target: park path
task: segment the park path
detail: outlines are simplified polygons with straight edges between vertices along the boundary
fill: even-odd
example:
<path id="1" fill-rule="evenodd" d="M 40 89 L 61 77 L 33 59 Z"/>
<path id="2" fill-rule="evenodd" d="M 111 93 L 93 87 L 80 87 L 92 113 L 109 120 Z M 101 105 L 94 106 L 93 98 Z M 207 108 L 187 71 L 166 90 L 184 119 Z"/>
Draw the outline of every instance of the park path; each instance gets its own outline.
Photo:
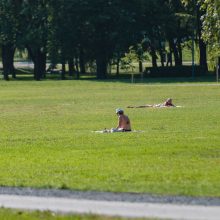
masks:
<path id="1" fill-rule="evenodd" d="M 49 210 L 53 212 L 64 213 L 91 214 L 106 215 L 110 216 L 131 217 L 149 217 L 165 219 L 196 220 L 220 220 L 220 207 L 216 206 L 209 206 L 187 205 L 162 204 L 156 203 L 137 203 L 113 201 L 99 201 L 95 200 L 75 199 L 69 198 L 47 197 L 26 196 L 6 195 L 0 195 L 0 204 L 2 207 L 19 209 L 32 210 L 37 210 L 44 211 Z"/>
<path id="2" fill-rule="evenodd" d="M 48 210 L 53 212 L 62 213 L 93 214 L 126 217 L 128 218 L 133 217 L 139 217 L 180 220 L 220 220 L 220 198 L 200 198 L 176 196 L 168 196 L 164 197 L 145 194 L 97 192 L 93 191 L 72 191 L 68 190 L 44 189 L 18 188 L 0 187 L 0 207 L 28 210 L 38 210 L 43 211 Z"/>

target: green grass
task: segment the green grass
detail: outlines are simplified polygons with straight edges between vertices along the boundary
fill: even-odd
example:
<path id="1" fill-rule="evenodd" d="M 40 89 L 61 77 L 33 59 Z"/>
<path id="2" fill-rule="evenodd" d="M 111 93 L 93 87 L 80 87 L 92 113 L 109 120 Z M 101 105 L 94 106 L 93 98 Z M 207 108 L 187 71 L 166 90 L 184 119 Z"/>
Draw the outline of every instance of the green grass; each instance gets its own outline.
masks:
<path id="1" fill-rule="evenodd" d="M 103 82 L 80 80 L 82 81 L 12 81 L 8 82 L 0 81 L 0 186 L 24 186 L 43 188 L 65 188 L 72 189 L 123 192 L 141 192 L 165 195 L 209 196 L 220 197 L 220 149 L 219 114 L 220 104 L 219 100 L 220 86 L 212 85 L 205 83 L 193 85 L 182 83 L 159 83 L 133 84 L 114 81 Z M 93 133 L 92 131 L 116 126 L 117 118 L 114 111 L 118 107 L 123 107 L 131 120 L 133 129 L 145 131 L 141 133 L 124 133 L 102 134 Z M 143 104 L 159 103 L 168 97 L 172 97 L 175 104 L 183 106 L 183 108 L 157 109 L 127 109 L 126 106 Z"/>
<path id="2" fill-rule="evenodd" d="M 128 219 L 128 218 L 113 217 L 101 216 L 100 214 L 99 216 L 95 215 L 63 215 L 46 211 L 45 212 L 33 211 L 35 212 L 22 211 L 18 210 L 2 209 L 1 207 L 0 212 L 0 219 L 3 220 L 37 220 L 41 219 L 52 220 L 123 220 Z M 146 219 L 151 220 L 148 218 L 136 218 L 137 219 L 139 220 L 143 219 L 148 220 Z M 136 219 L 135 218 L 129 218 L 129 220 Z M 154 220 L 156 220 L 155 217 Z"/>

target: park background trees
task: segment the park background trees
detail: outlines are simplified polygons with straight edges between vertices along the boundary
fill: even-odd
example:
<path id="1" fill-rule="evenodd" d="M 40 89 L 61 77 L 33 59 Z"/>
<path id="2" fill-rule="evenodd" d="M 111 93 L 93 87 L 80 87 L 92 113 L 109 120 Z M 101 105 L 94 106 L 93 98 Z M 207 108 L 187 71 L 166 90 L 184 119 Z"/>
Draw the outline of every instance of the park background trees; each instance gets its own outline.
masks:
<path id="1" fill-rule="evenodd" d="M 65 79 L 67 68 L 70 76 L 74 76 L 78 79 L 80 75 L 85 73 L 88 66 L 92 66 L 98 79 L 103 79 L 107 78 L 109 66 L 113 64 L 117 66 L 117 76 L 119 73 L 120 66 L 126 54 L 134 53 L 139 65 L 139 72 L 144 71 L 143 63 L 146 56 L 144 54 L 149 54 L 153 67 L 168 65 L 167 57 L 170 65 L 183 66 L 183 46 L 190 42 L 195 41 L 199 49 L 199 64 L 206 72 L 208 68 L 207 59 L 207 44 L 208 46 L 209 56 L 213 58 L 219 56 L 219 25 L 219 2 L 215 0 L 210 0 L 206 1 L 200 0 L 131 0 L 127 1 L 123 0 L 73 0 L 69 1 L 61 0 L 0 0 L 0 40 L 4 79 L 8 80 L 11 73 L 15 79 L 16 73 L 13 64 L 14 53 L 16 49 L 24 49 L 28 51 L 28 55 L 34 63 L 34 77 L 37 81 L 46 77 L 46 62 L 49 61 L 54 65 L 58 63 L 62 64 L 61 78 Z"/>
<path id="2" fill-rule="evenodd" d="M 201 19 L 203 23 L 203 29 L 202 36 L 204 40 L 208 43 L 209 47 L 208 46 L 209 52 L 209 53 L 212 59 L 217 59 L 215 58 L 220 57 L 220 1 L 216 0 L 205 0 L 207 1 L 202 0 L 200 4 L 201 4 L 201 8 L 206 11 L 201 18 Z"/>

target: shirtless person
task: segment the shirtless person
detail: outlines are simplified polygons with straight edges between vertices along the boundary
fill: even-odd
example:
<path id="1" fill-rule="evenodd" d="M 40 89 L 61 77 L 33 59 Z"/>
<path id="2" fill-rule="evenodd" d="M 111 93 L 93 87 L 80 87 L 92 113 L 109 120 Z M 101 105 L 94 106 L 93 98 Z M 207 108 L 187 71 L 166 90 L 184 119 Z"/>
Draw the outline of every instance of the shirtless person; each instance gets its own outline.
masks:
<path id="1" fill-rule="evenodd" d="M 172 103 L 172 99 L 170 98 L 168 98 L 163 104 L 164 107 L 174 107 L 176 106 Z"/>
<path id="2" fill-rule="evenodd" d="M 172 103 L 172 99 L 170 98 L 168 98 L 164 103 L 158 104 L 148 104 L 140 106 L 129 106 L 126 108 L 140 108 L 155 107 L 177 107 Z"/>
<path id="3" fill-rule="evenodd" d="M 113 129 L 113 132 L 121 132 L 119 131 L 124 132 L 131 131 L 131 127 L 130 120 L 127 115 L 124 115 L 124 111 L 121 109 L 116 109 L 116 113 L 118 116 L 118 125 L 116 129 Z"/>

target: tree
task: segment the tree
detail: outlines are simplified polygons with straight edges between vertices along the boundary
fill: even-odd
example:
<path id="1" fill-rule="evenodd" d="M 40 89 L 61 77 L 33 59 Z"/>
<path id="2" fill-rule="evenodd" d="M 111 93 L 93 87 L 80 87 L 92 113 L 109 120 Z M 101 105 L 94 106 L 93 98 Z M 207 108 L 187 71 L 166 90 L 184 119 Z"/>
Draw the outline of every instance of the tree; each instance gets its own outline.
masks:
<path id="1" fill-rule="evenodd" d="M 113 56 L 119 48 L 123 48 L 118 46 L 122 39 L 126 39 L 128 35 L 130 39 L 129 42 L 133 41 L 135 33 L 134 31 L 135 29 L 138 15 L 137 6 L 137 2 L 133 0 L 129 1 L 117 0 L 111 0 L 107 1 L 103 0 L 96 0 L 94 1 L 87 1 L 87 3 L 82 10 L 84 15 L 87 15 L 83 19 L 83 23 L 87 24 L 87 29 L 90 32 L 86 32 L 88 41 L 89 41 L 88 45 L 89 49 L 92 53 L 96 62 L 97 72 L 97 78 L 102 79 L 107 78 L 107 66 Z"/>
<path id="2" fill-rule="evenodd" d="M 185 9 L 181 1 L 181 0 L 175 1 L 177 0 L 173 0 L 169 1 L 166 1 L 167 7 L 168 7 L 168 11 L 170 11 L 170 16 L 169 14 L 166 20 L 165 29 L 165 30 L 168 41 L 169 42 L 170 52 L 174 54 L 175 63 L 176 67 L 182 65 L 183 60 L 182 59 L 182 47 L 183 43 L 189 39 L 192 34 L 192 16 L 189 15 Z"/>
<path id="3" fill-rule="evenodd" d="M 208 46 L 210 56 L 212 59 L 213 60 L 217 58 L 215 57 L 220 57 L 220 2 L 216 0 L 205 0 L 207 1 L 202 0 L 200 1 L 201 7 L 201 9 L 206 11 L 206 12 L 202 18 L 202 28 L 203 26 L 202 35 L 203 39 L 208 43 L 209 47 Z"/>
<path id="4" fill-rule="evenodd" d="M 34 79 L 39 80 L 45 77 L 46 63 L 47 56 L 53 63 L 62 63 L 62 71 L 61 78 L 65 80 L 65 72 L 66 62 L 69 66 L 69 75 L 72 76 L 75 72 L 78 79 L 81 73 L 85 73 L 86 69 L 86 63 L 92 63 L 96 69 L 96 77 L 103 80 L 107 77 L 108 65 L 114 61 L 117 65 L 117 73 L 119 73 L 119 64 L 121 59 L 125 53 L 129 54 L 129 48 L 133 48 L 138 58 L 140 73 L 142 70 L 142 65 L 144 50 L 147 50 L 151 54 L 153 66 L 158 66 L 157 59 L 160 58 L 161 65 L 164 66 L 164 55 L 166 51 L 166 43 L 169 42 L 170 52 L 174 53 L 175 65 L 182 65 L 182 48 L 184 41 L 188 40 L 192 35 L 194 21 L 197 21 L 197 33 L 200 51 L 200 64 L 207 65 L 206 60 L 206 46 L 204 39 L 208 42 L 212 50 L 217 49 L 216 45 L 219 41 L 219 21 L 214 13 L 219 11 L 219 2 L 212 0 L 200 0 L 200 6 L 196 8 L 193 7 L 193 0 L 184 0 L 188 2 L 188 7 L 183 7 L 181 0 L 131 0 L 127 1 L 123 0 L 73 0 L 69 1 L 63 0 L 0 0 L 0 42 L 2 49 L 2 53 L 5 79 L 8 79 L 8 75 L 14 73 L 13 60 L 14 52 L 15 48 L 27 48 L 29 55 L 34 63 Z M 209 3 L 216 8 L 210 8 Z M 195 9 L 197 17 L 194 15 Z M 207 31 L 211 28 L 211 32 Z"/>
<path id="5" fill-rule="evenodd" d="M 208 70 L 207 57 L 207 43 L 202 36 L 203 30 L 202 18 L 205 16 L 206 16 L 207 11 L 205 7 L 203 5 L 202 7 L 202 2 L 199 0 L 182 0 L 183 4 L 184 3 L 188 13 L 191 15 L 192 15 L 192 31 L 196 31 L 196 33 L 194 33 L 197 37 L 196 41 L 197 40 L 199 48 L 199 63 L 202 68 L 206 71 Z"/>
<path id="6" fill-rule="evenodd" d="M 16 44 L 19 33 L 19 27 L 18 16 L 20 8 L 20 1 L 18 0 L 14 1 L 10 0 L 1 0 L 0 3 L 0 43 L 2 50 L 2 55 L 3 71 L 4 79 L 7 80 L 9 79 L 9 74 L 12 74 L 13 79 L 14 78 L 16 77 L 13 63 Z"/>
<path id="7" fill-rule="evenodd" d="M 157 67 L 157 61 L 158 57 L 157 54 L 159 54 L 162 66 L 164 66 L 164 61 L 165 61 L 164 57 L 166 52 L 165 43 L 169 42 L 170 51 L 168 52 L 174 54 L 175 61 L 175 65 L 182 65 L 182 42 L 188 38 L 189 38 L 189 22 L 185 15 L 185 11 L 183 6 L 180 0 L 176 1 L 166 0 L 155 0 L 153 1 L 143 1 L 144 8 L 143 6 L 144 13 L 143 18 L 143 22 L 145 25 L 144 33 L 147 44 L 148 44 L 148 49 L 152 57 L 152 66 Z"/>
<path id="8" fill-rule="evenodd" d="M 46 65 L 47 42 L 48 36 L 48 13 L 49 1 L 45 0 L 26 0 L 22 2 L 22 10 L 20 14 L 21 18 L 20 22 L 22 27 L 21 29 L 22 33 L 22 43 L 27 49 L 30 56 L 34 63 L 34 79 L 39 80 L 45 77 Z"/>

